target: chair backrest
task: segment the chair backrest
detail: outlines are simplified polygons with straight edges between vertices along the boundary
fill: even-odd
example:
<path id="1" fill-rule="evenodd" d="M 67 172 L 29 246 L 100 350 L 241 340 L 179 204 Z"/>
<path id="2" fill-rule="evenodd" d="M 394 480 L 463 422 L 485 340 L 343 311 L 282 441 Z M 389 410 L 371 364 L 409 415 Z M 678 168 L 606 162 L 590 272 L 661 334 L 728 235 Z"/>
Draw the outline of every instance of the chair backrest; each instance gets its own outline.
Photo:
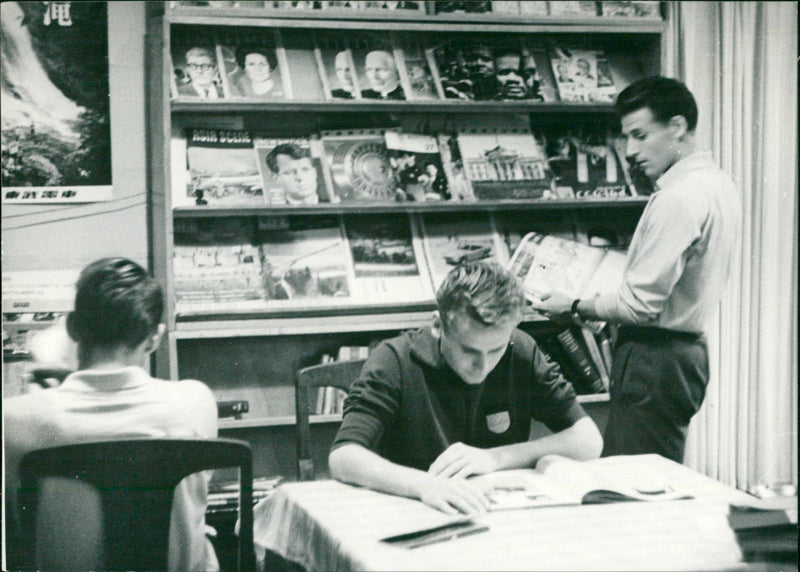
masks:
<path id="1" fill-rule="evenodd" d="M 169 535 L 174 489 L 184 477 L 204 470 L 238 467 L 240 488 L 239 505 L 240 526 L 238 562 L 241 570 L 254 570 L 252 477 L 252 452 L 249 443 L 236 439 L 132 439 L 74 444 L 31 451 L 21 461 L 20 515 L 24 542 L 31 548 L 31 561 L 40 569 L 166 569 L 168 560 Z"/>
<path id="2" fill-rule="evenodd" d="M 311 451 L 311 443 L 309 417 L 311 413 L 311 408 L 313 389 L 321 387 L 334 387 L 347 391 L 350 385 L 358 376 L 365 361 L 365 360 L 340 361 L 306 367 L 301 369 L 297 372 L 295 388 L 296 402 L 296 413 L 298 476 L 298 480 L 314 480 L 314 469 Z"/>

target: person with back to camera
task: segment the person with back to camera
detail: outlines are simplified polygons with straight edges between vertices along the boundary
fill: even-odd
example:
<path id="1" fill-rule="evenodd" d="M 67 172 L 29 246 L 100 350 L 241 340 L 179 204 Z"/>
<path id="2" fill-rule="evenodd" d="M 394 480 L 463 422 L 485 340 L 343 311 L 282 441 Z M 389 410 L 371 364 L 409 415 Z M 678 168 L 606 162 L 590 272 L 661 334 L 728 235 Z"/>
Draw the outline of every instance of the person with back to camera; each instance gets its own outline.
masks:
<path id="1" fill-rule="evenodd" d="M 265 159 L 267 166 L 280 182 L 284 189 L 286 202 L 292 205 L 302 205 L 316 204 L 320 201 L 317 193 L 318 179 L 317 171 L 312 161 L 310 151 L 292 143 L 283 143 L 274 147 L 267 155 Z"/>
<path id="2" fill-rule="evenodd" d="M 520 281 L 509 271 L 494 263 L 477 262 L 460 265 L 450 271 L 437 292 L 437 306 L 430 329 L 415 330 L 383 342 L 372 352 L 345 400 L 343 419 L 328 459 L 333 478 L 391 494 L 415 498 L 446 513 L 480 513 L 488 510 L 488 497 L 465 477 L 504 469 L 531 467 L 545 454 L 560 454 L 581 460 L 598 457 L 603 443 L 599 431 L 576 400 L 575 393 L 558 368 L 538 347 L 531 337 L 515 328 L 521 319 L 524 297 Z M 531 418 L 543 422 L 555 433 L 529 442 Z"/>
<path id="3" fill-rule="evenodd" d="M 4 403 L 5 429 L 7 523 L 17 521 L 15 503 L 19 480 L 18 470 L 22 457 L 30 451 L 48 447 L 94 441 L 135 438 L 217 438 L 217 411 L 215 398 L 207 386 L 196 380 L 169 381 L 152 378 L 143 368 L 149 356 L 158 346 L 166 329 L 162 323 L 163 297 L 160 286 L 140 265 L 123 258 L 105 258 L 89 264 L 81 273 L 76 286 L 75 308 L 67 317 L 67 332 L 77 343 L 78 369 L 56 387 L 9 398 Z M 205 515 L 210 471 L 187 476 L 176 488 L 170 529 L 169 570 L 217 570 L 218 564 L 213 547 L 206 535 Z"/>
<path id="4" fill-rule="evenodd" d="M 605 320 L 620 324 L 611 373 L 611 402 L 603 455 L 655 453 L 682 463 L 689 421 L 702 405 L 709 376 L 708 351 L 704 331 L 716 310 L 729 275 L 736 237 L 742 224 L 739 196 L 732 180 L 714 164 L 710 152 L 697 150 L 695 136 L 698 114 L 696 101 L 686 86 L 677 80 L 656 76 L 634 82 L 618 95 L 616 105 L 626 143 L 627 161 L 641 169 L 656 185 L 630 242 L 622 283 L 616 292 L 591 299 L 572 300 L 558 291 L 545 295 L 532 306 L 548 315 L 572 315 L 578 320 L 585 318 Z"/>

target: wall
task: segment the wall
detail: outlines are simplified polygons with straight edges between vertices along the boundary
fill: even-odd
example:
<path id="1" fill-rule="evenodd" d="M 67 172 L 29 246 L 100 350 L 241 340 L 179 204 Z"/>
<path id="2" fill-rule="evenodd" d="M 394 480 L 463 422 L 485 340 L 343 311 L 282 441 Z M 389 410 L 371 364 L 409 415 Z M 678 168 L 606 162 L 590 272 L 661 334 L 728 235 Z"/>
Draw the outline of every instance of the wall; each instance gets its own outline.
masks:
<path id="1" fill-rule="evenodd" d="M 146 203 L 147 196 L 145 70 L 145 2 L 108 2 L 110 111 L 111 117 L 113 201 L 79 205 L 4 205 L 2 216 L 2 265 L 4 271 L 79 269 L 97 258 L 114 255 L 128 257 L 146 266 L 148 258 Z"/>

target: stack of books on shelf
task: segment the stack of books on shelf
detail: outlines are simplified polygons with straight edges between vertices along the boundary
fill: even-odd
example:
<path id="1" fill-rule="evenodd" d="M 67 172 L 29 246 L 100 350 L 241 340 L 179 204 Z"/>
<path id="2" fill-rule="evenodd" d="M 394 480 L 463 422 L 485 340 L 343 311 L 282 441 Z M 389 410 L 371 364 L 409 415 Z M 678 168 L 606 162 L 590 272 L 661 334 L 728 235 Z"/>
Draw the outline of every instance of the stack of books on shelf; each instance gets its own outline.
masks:
<path id="1" fill-rule="evenodd" d="M 343 404 L 346 396 L 346 392 L 340 389 L 332 387 L 320 387 L 317 391 L 316 401 L 313 410 L 313 414 L 318 415 L 341 415 L 343 412 Z M 324 364 L 339 361 L 353 361 L 365 359 L 369 356 L 370 346 L 342 346 L 335 357 L 329 354 L 323 355 L 320 363 Z"/>
<path id="2" fill-rule="evenodd" d="M 239 497 L 239 484 L 237 480 L 234 482 L 229 482 L 214 484 L 209 487 L 207 513 L 215 513 L 234 512 L 238 511 Z M 278 485 L 283 480 L 283 476 L 275 476 L 271 477 L 257 477 L 253 479 L 253 503 L 255 504 L 264 499 L 269 497 Z"/>
<path id="3" fill-rule="evenodd" d="M 259 0 L 217 1 L 177 0 L 169 2 L 170 8 L 189 7 L 201 7 L 222 9 L 237 8 L 257 9 L 267 11 L 291 11 L 299 13 L 324 10 L 331 14 L 362 14 L 366 15 L 383 12 L 417 13 L 422 15 L 457 14 L 479 15 L 483 14 L 516 15 L 535 17 L 559 16 L 564 17 L 614 17 L 660 19 L 660 2 L 653 0 L 610 1 L 504 0 L 315 0 Z"/>
<path id="4" fill-rule="evenodd" d="M 172 207 L 307 207 L 337 204 L 353 206 L 406 203 L 463 203 L 477 201 L 519 201 L 565 199 L 627 199 L 651 191 L 629 169 L 618 139 L 607 133 L 586 134 L 550 128 L 537 134 L 516 117 L 506 127 L 484 126 L 464 120 L 453 126 L 452 132 L 431 134 L 405 132 L 401 128 L 328 130 L 292 138 L 274 138 L 244 130 L 189 128 L 172 136 Z"/>
<path id="5" fill-rule="evenodd" d="M 177 26 L 171 40 L 171 61 L 170 92 L 173 99 L 184 101 L 224 102 L 248 101 L 358 102 L 381 101 L 434 101 L 554 102 L 611 104 L 618 92 L 637 77 L 637 72 L 622 54 L 598 46 L 513 33 L 474 35 L 454 33 L 443 39 L 411 32 L 379 32 L 330 30 L 293 30 L 223 27 L 208 28 Z"/>

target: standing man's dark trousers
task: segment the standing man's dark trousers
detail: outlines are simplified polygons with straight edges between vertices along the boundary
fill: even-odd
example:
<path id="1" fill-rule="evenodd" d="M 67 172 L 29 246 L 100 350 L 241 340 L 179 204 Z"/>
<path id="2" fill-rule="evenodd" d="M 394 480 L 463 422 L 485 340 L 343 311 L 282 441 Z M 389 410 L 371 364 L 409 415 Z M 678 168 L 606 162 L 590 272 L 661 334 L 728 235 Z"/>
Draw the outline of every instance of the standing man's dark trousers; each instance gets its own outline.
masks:
<path id="1" fill-rule="evenodd" d="M 671 331 L 663 329 L 621 326 L 613 356 L 610 391 L 611 401 L 608 421 L 604 436 L 604 448 L 601 456 L 655 453 L 678 462 L 683 462 L 686 433 L 690 419 L 699 409 L 703 401 L 709 377 L 707 344 L 704 335 Z"/>

